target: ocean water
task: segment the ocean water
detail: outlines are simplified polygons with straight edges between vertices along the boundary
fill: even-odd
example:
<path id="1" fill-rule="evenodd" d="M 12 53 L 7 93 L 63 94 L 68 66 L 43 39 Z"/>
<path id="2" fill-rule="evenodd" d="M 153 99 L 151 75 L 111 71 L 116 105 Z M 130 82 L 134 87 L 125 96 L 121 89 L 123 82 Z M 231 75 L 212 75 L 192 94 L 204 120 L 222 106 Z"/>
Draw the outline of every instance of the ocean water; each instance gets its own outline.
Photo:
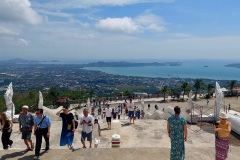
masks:
<path id="1" fill-rule="evenodd" d="M 233 63 L 237 63 L 240 62 L 240 61 L 232 60 L 195 60 L 179 61 L 181 60 L 175 61 L 177 60 L 173 61 L 168 60 L 168 62 L 182 62 L 182 66 L 158 66 L 136 67 L 86 67 L 83 69 L 100 71 L 112 74 L 130 76 L 154 77 L 158 77 L 169 78 L 173 77 L 182 78 L 194 78 L 192 79 L 201 78 L 205 79 L 224 80 L 236 80 L 240 81 L 240 69 L 238 68 L 229 67 L 225 67 L 225 65 Z M 135 61 L 130 61 L 133 62 Z"/>

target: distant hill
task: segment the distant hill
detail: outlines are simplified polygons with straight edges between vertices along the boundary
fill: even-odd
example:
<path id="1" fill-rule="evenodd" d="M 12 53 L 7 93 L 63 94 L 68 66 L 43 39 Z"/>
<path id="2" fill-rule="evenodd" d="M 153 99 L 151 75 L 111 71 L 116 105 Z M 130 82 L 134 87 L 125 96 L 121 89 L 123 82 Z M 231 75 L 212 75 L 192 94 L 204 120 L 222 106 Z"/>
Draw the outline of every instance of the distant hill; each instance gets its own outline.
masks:
<path id="1" fill-rule="evenodd" d="M 232 64 L 224 65 L 227 67 L 231 67 L 240 68 L 240 63 L 236 63 Z"/>
<path id="2" fill-rule="evenodd" d="M 183 64 L 180 62 L 167 62 L 161 63 L 157 62 L 147 63 L 134 63 L 121 61 L 119 62 L 106 62 L 98 61 L 100 62 L 96 62 L 85 64 L 83 64 L 83 67 L 136 67 L 153 66 L 180 66 Z"/>

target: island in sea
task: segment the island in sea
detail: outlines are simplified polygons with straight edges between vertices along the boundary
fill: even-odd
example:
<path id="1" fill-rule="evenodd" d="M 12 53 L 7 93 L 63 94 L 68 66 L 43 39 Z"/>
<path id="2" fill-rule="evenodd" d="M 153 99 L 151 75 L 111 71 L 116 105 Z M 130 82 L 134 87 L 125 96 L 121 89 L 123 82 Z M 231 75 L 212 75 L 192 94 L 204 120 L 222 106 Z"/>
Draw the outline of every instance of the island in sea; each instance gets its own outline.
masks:
<path id="1" fill-rule="evenodd" d="M 183 64 L 180 62 L 165 62 L 161 63 L 157 62 L 145 63 L 135 63 L 122 61 L 116 62 L 107 62 L 100 61 L 91 63 L 85 64 L 83 64 L 82 67 L 138 67 L 155 66 L 180 66 Z"/>
<path id="2" fill-rule="evenodd" d="M 180 66 L 183 64 L 180 62 L 165 62 L 159 63 L 161 62 L 142 63 L 136 63 L 123 61 L 113 62 L 108 62 L 98 61 L 96 62 L 89 63 L 83 64 L 79 64 L 81 68 L 88 67 L 138 67 L 155 66 Z M 16 59 L 6 60 L 0 61 L 1 64 L 39 64 L 48 62 L 52 63 L 56 63 L 61 61 L 53 60 L 47 61 L 41 60 L 43 61 L 33 60 L 28 60 L 17 58 Z"/>
<path id="3" fill-rule="evenodd" d="M 240 63 L 235 63 L 231 64 L 225 65 L 227 67 L 231 67 L 240 68 Z"/>

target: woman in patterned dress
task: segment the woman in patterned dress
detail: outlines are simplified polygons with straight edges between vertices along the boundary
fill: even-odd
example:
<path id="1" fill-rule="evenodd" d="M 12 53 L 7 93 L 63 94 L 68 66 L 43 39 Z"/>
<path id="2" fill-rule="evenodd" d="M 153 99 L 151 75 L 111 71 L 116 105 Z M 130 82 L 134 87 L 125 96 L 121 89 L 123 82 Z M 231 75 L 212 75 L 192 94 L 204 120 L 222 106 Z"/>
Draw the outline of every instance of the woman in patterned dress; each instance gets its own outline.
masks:
<path id="1" fill-rule="evenodd" d="M 220 120 L 213 126 L 214 132 L 216 133 L 215 146 L 216 150 L 216 154 L 215 159 L 218 160 L 225 160 L 227 157 L 229 148 L 230 140 L 231 126 L 231 122 L 227 121 L 228 117 L 225 113 L 221 113 L 219 116 Z"/>
<path id="2" fill-rule="evenodd" d="M 177 105 L 174 109 L 175 114 L 169 117 L 167 121 L 167 128 L 168 134 L 171 140 L 171 147 L 170 160 L 184 160 L 185 156 L 185 150 L 184 141 L 188 140 L 187 139 L 187 123 L 184 117 L 180 116 L 180 112 L 181 112 L 180 108 Z"/>

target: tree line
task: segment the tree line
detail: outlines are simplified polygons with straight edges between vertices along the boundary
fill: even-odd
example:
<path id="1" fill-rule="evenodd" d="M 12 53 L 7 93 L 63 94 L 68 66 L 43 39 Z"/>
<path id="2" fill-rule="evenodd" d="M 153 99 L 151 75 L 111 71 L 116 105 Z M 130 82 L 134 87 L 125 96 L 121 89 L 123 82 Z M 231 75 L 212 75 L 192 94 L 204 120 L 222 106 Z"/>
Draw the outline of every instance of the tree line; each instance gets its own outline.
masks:
<path id="1" fill-rule="evenodd" d="M 61 91 L 56 87 L 51 87 L 47 92 L 43 92 L 44 106 L 58 106 L 57 100 L 61 98 L 66 98 L 70 99 L 75 103 L 82 104 L 80 103 L 86 102 L 88 98 L 97 97 L 103 101 L 104 99 L 111 100 L 115 99 L 115 97 L 120 97 L 131 98 L 134 96 L 133 93 L 127 90 L 121 93 L 117 92 L 111 95 L 111 97 L 102 97 L 96 94 L 93 88 L 88 91 L 82 90 L 69 90 Z M 156 90 L 155 94 L 159 95 L 161 94 L 164 98 L 164 102 L 167 94 L 171 96 L 175 101 L 175 99 L 179 100 L 184 101 L 184 96 L 188 94 L 191 89 L 194 93 L 194 100 L 196 100 L 199 93 L 200 95 L 200 89 L 205 96 L 204 98 L 210 99 L 215 91 L 215 84 L 208 84 L 204 83 L 204 81 L 200 79 L 196 79 L 193 85 L 191 85 L 187 82 L 183 82 L 179 87 L 170 88 L 172 87 L 165 85 L 160 88 L 160 90 Z M 35 111 L 38 105 L 39 97 L 39 92 L 35 90 L 32 90 L 25 93 L 14 93 L 13 100 L 16 109 L 16 113 L 20 113 L 22 105 L 27 105 L 30 107 L 30 111 Z M 236 96 L 236 93 L 232 90 L 237 84 L 237 80 L 233 80 L 229 82 L 227 87 L 229 90 L 227 96 Z M 0 98 L 0 111 L 2 112 L 6 110 L 5 105 L 5 101 L 3 95 Z"/>

